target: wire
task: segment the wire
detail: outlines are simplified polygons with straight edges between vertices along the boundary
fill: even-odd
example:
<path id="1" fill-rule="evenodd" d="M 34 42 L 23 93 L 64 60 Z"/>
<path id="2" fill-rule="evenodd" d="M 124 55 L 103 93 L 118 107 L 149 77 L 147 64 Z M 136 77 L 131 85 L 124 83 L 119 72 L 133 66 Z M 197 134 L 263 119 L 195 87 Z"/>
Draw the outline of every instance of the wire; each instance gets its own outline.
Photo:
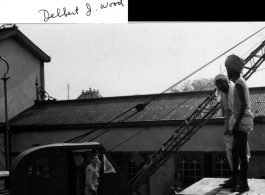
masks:
<path id="1" fill-rule="evenodd" d="M 166 116 L 174 111 L 182 105 L 189 100 L 195 96 L 195 94 L 186 99 L 180 104 L 177 107 L 177 108 L 175 108 L 166 114 L 164 115 L 159 119 L 157 120 L 159 121 L 166 117 Z M 111 151 L 117 148 L 118 147 L 131 139 L 141 133 L 145 130 L 149 128 L 144 128 L 144 129 L 140 131 L 134 135 L 124 141 L 108 151 Z M 206 88 L 209 84 L 213 82 L 213 80 L 212 80 L 205 85 L 206 86 L 200 87 L 202 88 L 198 91 L 201 91 Z M 195 104 L 198 100 L 195 103 L 194 101 L 193 107 Z M 186 116 L 188 112 L 190 112 L 189 110 L 186 114 Z"/>
<path id="2" fill-rule="evenodd" d="M 257 33 L 261 31 L 261 30 L 265 28 L 264 26 L 263 28 L 258 31 L 247 38 L 239 43 L 235 46 L 230 49 L 219 56 L 205 65 L 195 71 L 177 83 L 168 88 L 162 92 L 162 94 L 176 86 L 183 81 L 200 70 L 207 66 L 214 61 L 226 53 L 234 48 L 248 39 L 253 36 Z M 108 151 L 111 151 L 123 144 L 134 137 L 141 133 L 146 129 L 148 128 L 146 128 L 144 129 L 127 139 L 110 150 Z M 205 88 L 211 83 L 214 81 L 212 79 L 209 83 L 202 87 L 199 91 L 203 90 Z M 168 113 L 158 120 L 158 121 L 165 117 L 166 116 L 170 113 L 173 112 L 171 111 Z M 250 49 L 253 49 L 263 38 L 256 44 Z M 155 95 L 155 97 L 150 100 L 154 100 L 156 97 Z M 189 99 L 183 102 L 183 103 L 189 100 L 190 98 Z M 188 110 L 187 114 L 189 112 Z M 250 51 L 249 49 L 248 52 Z M 224 70 L 223 73 L 225 72 Z M 175 109 L 172 110 L 174 111 Z"/>
<path id="3" fill-rule="evenodd" d="M 219 58 L 233 49 L 247 40 L 265 28 L 264 26 L 263 28 L 262 28 L 245 39 L 228 50 L 212 60 L 198 69 L 187 76 L 185 77 L 181 80 L 168 88 L 161 93 L 162 94 L 163 94 L 175 87 L 182 82 L 193 75 L 209 65 L 210 64 Z M 155 98 L 159 95 L 155 96 L 149 100 L 150 102 L 155 99 Z"/>
<path id="4" fill-rule="evenodd" d="M 256 72 L 260 71 L 265 70 L 265 68 L 258 70 L 256 70 Z"/>
<path id="5" fill-rule="evenodd" d="M 264 36 L 261 40 L 260 38 L 260 41 L 259 41 L 250 49 L 244 54 L 241 56 L 243 58 L 246 54 L 260 43 L 264 38 Z"/>
<path id="6" fill-rule="evenodd" d="M 73 142 L 77 142 L 79 141 L 88 135 L 89 135 L 95 131 L 98 130 L 98 129 L 99 128 L 95 129 L 86 133 L 80 135 L 76 137 L 69 140 L 65 141 L 65 143 Z M 109 121 L 107 123 L 103 124 L 104 125 L 100 128 L 102 128 L 106 125 L 110 123 L 118 118 L 123 115 L 132 110 L 135 106 L 131 108 L 120 114 Z"/>
<path id="7" fill-rule="evenodd" d="M 198 69 L 187 76 L 185 77 L 181 80 L 168 88 L 161 93 L 155 96 L 144 103 L 141 105 L 145 105 L 144 106 L 141 110 L 137 110 L 136 112 L 132 114 L 128 117 L 126 117 L 124 121 L 131 117 L 132 116 L 143 110 L 145 106 L 152 102 L 154 100 L 159 96 L 162 94 L 163 94 L 175 87 L 182 82 L 193 75 L 209 65 L 216 60 L 233 49 L 247 40 L 265 28 L 264 26 L 263 28 L 262 28 L 245 39 L 228 50 L 212 60 Z M 79 141 L 87 136 L 91 134 L 91 130 L 90 132 L 83 134 L 77 137 L 67 141 L 68 142 L 70 142 L 77 139 Z M 120 114 L 119 116 L 112 120 L 107 122 L 104 126 L 109 123 L 128 112 L 128 110 Z M 103 131 L 103 133 L 100 133 L 96 138 L 107 132 L 110 129 Z M 135 109 L 137 105 L 129 109 L 130 110 L 132 110 L 134 107 Z M 89 141 L 91 141 L 95 138 L 93 138 L 93 139 Z"/>
<path id="8" fill-rule="evenodd" d="M 159 121 L 164 118 L 168 115 L 174 111 L 186 102 L 195 96 L 195 94 L 191 96 L 190 97 L 185 99 L 184 101 L 175 108 L 163 116 L 159 119 L 157 120 Z M 111 129 L 106 129 L 90 138 L 90 140 L 85 140 L 83 141 L 88 141 L 88 142 L 93 140 L 105 133 L 109 130 Z M 130 138 L 129 138 L 117 146 L 111 149 L 110 151 L 116 148 L 132 138 L 144 131 L 146 128 L 141 131 L 137 133 Z M 209 84 L 213 82 L 213 80 L 212 80 L 206 84 L 207 85 L 201 87 L 198 91 L 201 91 L 206 88 Z M 82 137 L 77 141 L 81 141 L 81 139 L 85 139 L 85 135 L 84 137 Z M 197 101 L 192 105 L 193 107 Z M 185 114 L 187 115 L 187 114 L 189 111 Z M 91 133 L 93 132 L 89 132 L 89 134 Z"/>

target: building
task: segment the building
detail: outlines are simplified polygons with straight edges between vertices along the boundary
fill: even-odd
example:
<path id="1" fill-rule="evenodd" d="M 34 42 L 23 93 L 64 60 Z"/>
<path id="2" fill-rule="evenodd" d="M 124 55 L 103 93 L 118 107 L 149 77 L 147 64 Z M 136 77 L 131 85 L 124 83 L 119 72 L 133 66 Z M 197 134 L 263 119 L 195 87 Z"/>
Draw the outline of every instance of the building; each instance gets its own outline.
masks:
<path id="1" fill-rule="evenodd" d="M 0 29 L 0 52 L 1 57 L 7 61 L 9 65 L 9 73 L 5 76 L 10 77 L 6 82 L 7 92 L 7 103 L 8 117 L 9 119 L 33 105 L 36 98 L 36 87 L 35 83 L 38 82 L 38 87 L 45 89 L 44 70 L 44 62 L 50 62 L 50 57 L 39 48 L 20 31 L 16 25 L 3 25 Z M 1 79 L 0 84 L 0 126 L 2 126 L 2 130 L 5 122 L 5 108 L 4 87 L 4 83 Z M 0 77 L 3 78 L 4 74 L 7 70 L 6 64 L 0 59 Z M 3 146 L 1 145 L 0 162 L 0 170 L 5 169 L 3 157 Z M 1 144 L 3 144 L 3 141 L 0 141 Z M 2 135 L 1 140 L 3 140 Z"/>
<path id="2" fill-rule="evenodd" d="M 145 163 L 149 155 L 153 154 L 160 149 L 163 144 L 173 135 L 175 131 L 184 121 L 208 95 L 209 91 L 196 92 L 174 93 L 100 98 L 60 101 L 35 101 L 35 104 L 10 120 L 11 141 L 12 143 L 11 149 L 13 158 L 21 152 L 36 145 L 43 145 L 52 143 L 65 142 L 80 135 L 87 134 L 80 142 L 90 141 L 94 140 L 102 143 L 114 160 L 129 182 Z M 155 173 L 143 187 L 144 194 L 166 194 L 177 172 L 181 173 L 184 181 L 184 186 L 188 186 L 204 177 L 229 177 L 228 163 L 226 157 L 224 140 L 222 134 L 224 121 L 219 112 L 205 125 L 171 158 Z M 255 116 L 254 123 L 255 121 L 254 131 L 249 134 L 249 143 L 251 151 L 251 157 L 249 169 L 249 178 L 260 178 L 262 173 L 265 169 L 265 154 L 264 130 L 265 126 L 265 87 L 258 87 L 256 88 L 250 88 L 251 104 L 251 108 Z M 134 106 L 152 100 L 142 111 L 136 113 Z"/>
<path id="3" fill-rule="evenodd" d="M 82 90 L 82 92 L 80 96 L 79 95 L 77 99 L 86 99 L 95 98 L 99 98 L 103 97 L 99 92 L 99 91 L 94 89 L 93 91 L 90 87 L 88 92 L 86 89 L 86 91 Z"/>

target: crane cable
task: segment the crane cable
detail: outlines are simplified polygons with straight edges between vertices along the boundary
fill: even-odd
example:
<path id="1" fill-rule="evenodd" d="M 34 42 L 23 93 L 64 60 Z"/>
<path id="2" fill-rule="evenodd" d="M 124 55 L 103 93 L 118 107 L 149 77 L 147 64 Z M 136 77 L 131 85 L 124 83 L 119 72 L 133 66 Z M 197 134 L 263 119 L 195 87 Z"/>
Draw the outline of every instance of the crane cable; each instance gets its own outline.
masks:
<path id="1" fill-rule="evenodd" d="M 219 58 L 233 49 L 247 40 L 265 28 L 264 26 L 263 28 L 262 28 L 245 39 L 239 43 L 237 44 L 233 47 L 228 50 L 217 57 L 201 67 L 193 72 L 187 76 L 185 77 L 181 80 L 168 88 L 161 93 L 162 94 L 163 94 L 175 87 L 179 84 L 193 75 L 199 71 L 206 67 L 213 62 Z M 156 96 L 148 101 L 150 101 L 151 102 L 154 98 L 155 100 Z"/>
<path id="2" fill-rule="evenodd" d="M 148 128 L 144 128 L 144 129 L 140 131 L 134 135 L 130 137 L 121 143 L 109 150 L 110 151 L 111 151 L 117 148 L 118 147 L 131 139 L 141 133 Z M 212 80 L 209 82 L 204 86 L 200 89 L 199 88 L 198 92 L 201 91 L 213 82 L 215 80 Z M 245 53 L 242 57 L 246 55 L 246 53 L 247 53 L 251 50 L 261 42 L 263 38 L 255 44 L 252 48 Z M 173 111 L 177 109 L 174 109 L 159 119 L 158 121 L 160 120 Z M 181 105 L 193 97 L 194 95 L 190 97 L 184 101 L 183 101 Z M 258 70 L 259 71 L 264 70 L 265 68 Z M 216 111 L 216 115 L 218 115 L 218 111 Z M 225 71 L 226 72 L 226 70 L 222 72 L 222 75 Z M 189 111 L 185 114 L 187 115 L 187 114 Z M 192 104 L 195 105 L 195 104 L 196 103 Z"/>
<path id="3" fill-rule="evenodd" d="M 135 115 L 139 112 L 143 110 L 144 110 L 145 107 L 159 96 L 165 93 L 178 85 L 182 82 L 190 77 L 201 70 L 209 65 L 213 62 L 233 49 L 247 40 L 265 28 L 264 26 L 263 28 L 262 28 L 248 37 L 231 48 L 217 57 L 212 60 L 198 69 L 193 72 L 179 81 L 168 88 L 159 94 L 154 96 L 154 97 L 145 102 L 146 103 L 138 104 L 136 105 L 122 113 L 113 119 L 104 124 L 104 127 L 107 123 L 108 124 L 115 120 L 129 111 L 134 109 L 135 108 L 136 108 L 136 112 L 128 116 L 123 120 L 120 121 L 124 121 L 131 117 Z M 81 141 L 80 140 L 93 132 L 97 130 L 96 128 L 95 130 L 93 130 L 74 138 L 67 141 L 65 142 L 71 142 L 75 140 Z M 108 129 L 98 136 L 97 136 L 91 140 L 95 139 L 109 130 L 110 129 Z"/>
<path id="4" fill-rule="evenodd" d="M 187 98 L 180 104 L 175 108 L 169 112 L 164 115 L 159 119 L 157 120 L 159 121 L 161 120 L 174 111 L 186 102 L 195 96 L 195 94 L 193 95 L 188 98 Z M 141 133 L 145 130 L 149 128 L 145 128 L 143 129 L 134 135 L 130 137 L 121 143 L 109 150 L 110 151 L 111 151 L 117 148 L 118 147 L 131 139 Z M 200 89 L 197 91 L 201 91 L 209 85 L 212 81 L 211 81 L 208 83 Z M 197 100 L 193 105 L 198 101 L 199 100 Z M 190 112 L 189 110 L 186 114 L 189 112 Z"/>
<path id="5" fill-rule="evenodd" d="M 65 143 L 73 142 L 77 142 L 79 141 L 84 137 L 89 135 L 95 131 L 99 129 L 98 128 L 96 129 L 95 129 L 83 134 L 69 140 L 65 141 Z M 104 124 L 101 128 L 105 128 L 103 127 L 105 126 L 118 118 L 123 115 L 130 111 L 134 108 L 136 108 L 134 107 L 136 106 L 132 107 L 124 112 L 113 118 Z"/>
<path id="6" fill-rule="evenodd" d="M 260 43 L 264 38 L 265 37 L 262 38 L 252 47 L 246 52 L 244 52 L 246 53 L 242 55 L 241 58 L 242 58 L 250 51 Z"/>
<path id="7" fill-rule="evenodd" d="M 191 97 L 185 99 L 184 101 L 177 105 L 178 106 L 174 108 L 174 109 L 167 113 L 159 119 L 157 120 L 159 121 L 164 118 L 168 115 L 174 111 L 179 107 L 189 100 L 195 96 L 196 95 L 194 95 L 190 96 Z M 91 141 L 95 139 L 109 130 L 111 129 L 106 129 L 104 130 L 103 128 L 102 132 L 98 132 L 98 134 L 96 134 L 92 136 L 91 136 L 89 140 L 83 140 L 83 142 L 86 141 L 90 142 Z M 202 88 L 197 91 L 201 91 L 207 87 L 212 81 L 212 80 L 204 86 L 200 87 Z M 77 141 L 82 141 L 80 140 L 85 139 L 85 135 L 84 137 L 80 137 Z M 89 134 L 93 133 L 95 131 L 90 131 Z M 144 128 L 141 132 L 144 131 L 145 130 Z M 132 138 L 132 137 L 128 139 L 128 140 Z M 116 147 L 112 149 L 112 150 L 116 148 Z M 137 133 L 138 135 L 140 132 Z M 134 137 L 137 135 L 132 136 Z M 124 143 L 127 141 L 122 142 Z M 121 145 L 123 144 L 118 144 Z"/>
<path id="8" fill-rule="evenodd" d="M 190 99 L 194 97 L 194 95 L 187 98 L 180 104 L 174 109 L 167 113 L 162 117 L 159 119 L 157 120 L 159 121 L 174 111 L 180 106 L 182 105 Z M 137 133 L 123 142 L 119 144 L 110 150 L 108 151 L 111 151 L 118 147 L 127 141 L 131 139 L 145 130 L 146 128 L 143 129 L 143 130 Z M 260 43 L 264 38 L 261 39 L 252 47 L 247 52 L 241 56 L 243 58 L 246 54 Z M 201 91 L 213 82 L 213 80 L 209 80 L 211 81 L 209 82 L 204 86 L 200 89 L 197 91 L 199 92 Z M 106 130 L 102 133 L 97 134 L 99 135 L 93 135 L 97 137 L 93 138 L 91 138 L 91 140 L 95 139 L 95 138 L 100 136 L 100 135 L 104 134 Z M 265 68 L 261 69 L 256 71 L 256 72 L 260 71 L 265 69 Z M 225 71 L 226 72 L 226 70 L 222 72 L 222 75 Z M 187 114 L 189 111 L 185 114 L 187 115 Z M 195 104 L 196 103 L 192 104 L 195 105 Z"/>
<path id="9" fill-rule="evenodd" d="M 157 120 L 159 121 L 164 118 L 168 115 L 174 111 L 189 100 L 195 96 L 195 95 L 196 94 L 192 95 L 188 98 L 187 97 L 184 101 L 177 105 L 178 106 L 174 108 L 174 109 L 167 113 L 159 119 Z M 92 136 L 89 140 L 85 140 L 83 141 L 87 141 L 89 142 L 95 139 L 103 134 L 109 130 L 111 129 L 106 129 L 104 130 L 103 130 L 97 134 Z M 144 131 L 146 128 L 143 129 L 143 130 L 137 133 L 123 142 L 117 146 L 111 149 L 110 151 L 116 148 L 124 143 L 134 137 L 138 134 Z M 212 79 L 211 81 L 206 84 L 206 85 L 201 87 L 198 91 L 202 91 L 204 89 L 214 81 Z M 187 114 L 189 111 L 186 113 Z M 79 140 L 80 141 L 82 138 Z"/>
<path id="10" fill-rule="evenodd" d="M 126 117 L 126 120 L 130 117 L 136 114 L 145 108 L 145 106 L 152 102 L 155 99 L 162 94 L 166 93 L 166 92 L 175 87 L 185 80 L 201 70 L 209 65 L 216 60 L 230 51 L 250 38 L 265 28 L 264 26 L 263 28 L 262 28 L 245 39 L 228 50 L 217 57 L 201 67 L 193 72 L 187 76 L 185 77 L 181 80 L 168 88 L 161 93 L 155 96 L 149 100 L 142 104 L 139 104 L 135 106 L 136 107 L 138 106 L 140 109 L 136 111 L 136 112 L 132 114 L 128 117 Z M 102 133 L 101 133 L 97 136 L 89 140 L 90 141 L 94 140 L 95 139 L 101 135 L 107 132 L 110 129 L 106 130 Z M 120 115 L 119 116 L 123 115 L 123 113 Z M 82 134 L 81 136 L 83 137 Z"/>

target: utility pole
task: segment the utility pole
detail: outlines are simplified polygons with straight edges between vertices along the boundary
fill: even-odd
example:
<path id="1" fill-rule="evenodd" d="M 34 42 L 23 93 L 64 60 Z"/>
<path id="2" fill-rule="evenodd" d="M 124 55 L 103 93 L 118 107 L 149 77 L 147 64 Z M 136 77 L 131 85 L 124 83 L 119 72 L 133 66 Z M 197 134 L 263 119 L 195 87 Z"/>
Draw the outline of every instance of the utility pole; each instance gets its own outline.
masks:
<path id="1" fill-rule="evenodd" d="M 6 60 L 4 59 L 0 56 L 0 59 L 4 61 L 5 62 L 7 66 L 7 70 L 5 74 L 4 73 L 4 78 L 2 78 L 0 79 L 4 81 L 4 88 L 5 104 L 5 121 L 6 121 L 4 137 L 5 145 L 5 154 L 6 166 L 6 170 L 9 171 L 11 159 L 10 152 L 10 141 L 9 130 L 8 117 L 7 100 L 6 83 L 6 81 L 11 77 L 6 77 L 9 71 L 9 66 Z"/>
<path id="2" fill-rule="evenodd" d="M 68 101 L 69 99 L 69 83 L 68 85 Z"/>

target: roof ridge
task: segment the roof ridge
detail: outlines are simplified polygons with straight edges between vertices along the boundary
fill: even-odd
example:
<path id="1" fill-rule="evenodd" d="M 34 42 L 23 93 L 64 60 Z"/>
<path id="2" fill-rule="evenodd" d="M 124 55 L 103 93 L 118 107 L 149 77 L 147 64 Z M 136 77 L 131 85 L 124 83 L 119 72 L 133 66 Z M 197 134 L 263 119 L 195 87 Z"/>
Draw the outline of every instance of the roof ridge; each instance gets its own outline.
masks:
<path id="1" fill-rule="evenodd" d="M 42 61 L 46 62 L 50 62 L 51 58 L 50 56 L 49 56 L 43 51 L 34 43 L 18 29 L 18 26 L 14 25 L 14 26 L 10 28 L 6 28 L 0 29 L 0 41 L 7 38 L 14 36 L 16 36 L 19 41 L 23 42 L 28 49 L 33 53 L 39 57 Z"/>

